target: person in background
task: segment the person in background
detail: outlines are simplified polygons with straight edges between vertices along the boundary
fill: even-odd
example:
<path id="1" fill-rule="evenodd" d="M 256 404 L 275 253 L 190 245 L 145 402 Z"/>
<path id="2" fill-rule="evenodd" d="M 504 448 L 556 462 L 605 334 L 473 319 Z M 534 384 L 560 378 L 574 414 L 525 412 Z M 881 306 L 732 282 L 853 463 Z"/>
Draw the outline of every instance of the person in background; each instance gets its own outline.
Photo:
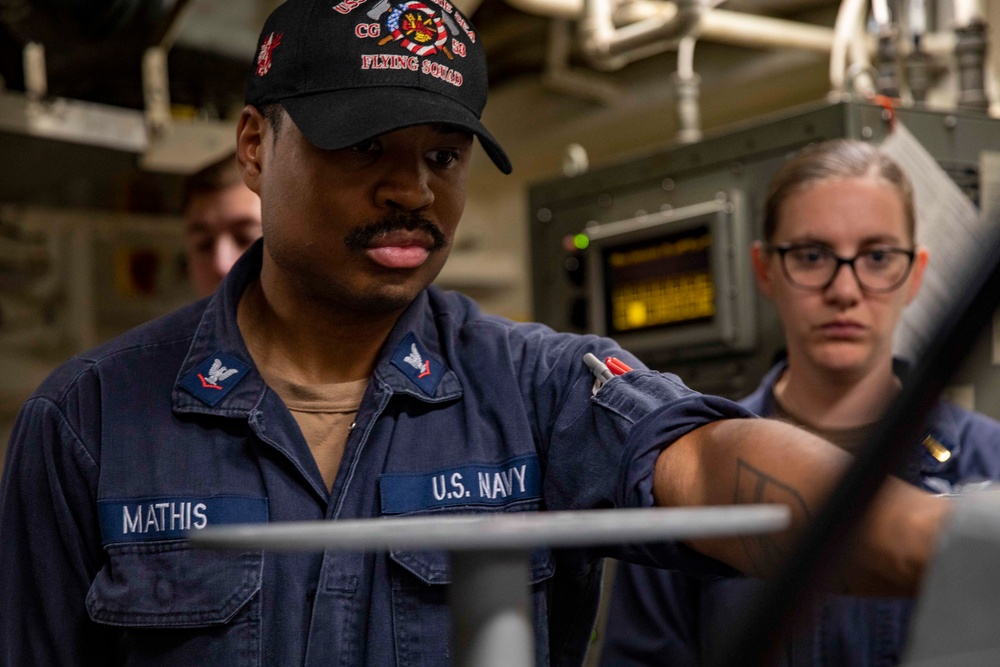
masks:
<path id="1" fill-rule="evenodd" d="M 185 225 L 185 251 L 190 279 L 197 296 L 202 297 L 212 294 L 238 259 L 262 234 L 260 197 L 244 184 L 235 153 L 202 169 L 185 180 L 182 193 L 182 212 Z"/>
<path id="2" fill-rule="evenodd" d="M 771 573 L 757 552 L 785 553 L 851 457 L 802 429 L 755 416 L 734 402 L 693 392 L 675 376 L 652 371 L 610 339 L 554 332 L 546 326 L 483 315 L 471 299 L 432 284 L 447 257 L 463 212 L 475 138 L 502 173 L 512 171 L 508 157 L 480 120 L 488 89 L 484 48 L 470 22 L 449 2 L 368 5 L 310 0 L 285 0 L 268 17 L 256 47 L 237 133 L 237 153 L 244 181 L 261 199 L 264 235 L 240 258 L 214 294 L 70 360 L 51 375 L 21 409 L 0 489 L 0 597 L 17 603 L 15 613 L 0 613 L 0 663 L 15 665 L 450 665 L 449 558 L 441 551 L 344 552 L 204 551 L 191 548 L 187 532 L 221 524 L 420 517 L 447 514 L 733 504 L 742 465 L 801 492 L 787 531 L 764 536 L 535 551 L 530 571 L 536 664 L 578 664 L 584 657 L 598 601 L 601 559 L 606 556 L 705 573 Z M 881 489 L 840 575 L 859 591 L 913 594 L 951 505 L 891 479 Z M 587 355 L 618 358 L 633 369 L 596 387 Z M 749 494 L 736 502 L 767 500 Z"/>
<path id="3" fill-rule="evenodd" d="M 815 433 L 850 452 L 862 446 L 870 430 L 906 380 L 906 363 L 893 356 L 893 334 L 905 306 L 918 294 L 929 251 L 915 243 L 915 215 L 910 182 L 901 167 L 871 144 L 853 140 L 836 140 L 809 146 L 780 169 L 771 182 L 765 208 L 763 238 L 750 249 L 759 291 L 774 303 L 786 334 L 787 358 L 777 363 L 742 404 L 759 415 L 777 418 Z M 618 567 L 612 589 L 602 659 L 604 666 L 666 665 L 680 667 L 700 664 L 708 645 L 734 625 L 764 582 L 746 578 L 708 580 L 623 563 Z M 780 664 L 795 667 L 892 665 L 900 661 L 913 604 L 911 600 L 828 595 L 816 603 L 811 618 L 783 647 Z M 1000 478 L 1000 422 L 942 401 L 931 415 L 926 435 L 913 444 L 917 463 L 906 473 L 907 481 L 932 493 L 959 493 L 963 486 Z"/>

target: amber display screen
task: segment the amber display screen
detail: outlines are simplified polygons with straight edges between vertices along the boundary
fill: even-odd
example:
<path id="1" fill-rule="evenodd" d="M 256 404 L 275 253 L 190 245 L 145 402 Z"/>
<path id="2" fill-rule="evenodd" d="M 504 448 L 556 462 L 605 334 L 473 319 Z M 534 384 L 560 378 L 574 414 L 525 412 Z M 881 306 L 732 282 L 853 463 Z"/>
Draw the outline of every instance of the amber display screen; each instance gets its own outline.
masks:
<path id="1" fill-rule="evenodd" d="M 606 330 L 610 335 L 708 322 L 716 315 L 715 287 L 711 264 L 712 232 L 706 224 L 655 238 L 609 246 L 602 249 L 605 301 Z"/>

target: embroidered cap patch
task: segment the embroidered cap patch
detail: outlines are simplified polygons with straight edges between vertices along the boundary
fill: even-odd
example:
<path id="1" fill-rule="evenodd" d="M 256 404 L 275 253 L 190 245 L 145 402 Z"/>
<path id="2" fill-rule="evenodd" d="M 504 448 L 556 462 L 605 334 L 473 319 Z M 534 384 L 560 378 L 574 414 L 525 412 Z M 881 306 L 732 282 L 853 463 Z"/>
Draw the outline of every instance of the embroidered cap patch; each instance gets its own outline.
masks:
<path id="1" fill-rule="evenodd" d="M 428 396 L 433 396 L 443 374 L 444 368 L 442 364 L 429 356 L 426 350 L 419 342 L 414 334 L 410 331 L 405 337 L 395 352 L 391 360 L 392 364 L 398 368 L 416 385 Z"/>
<path id="2" fill-rule="evenodd" d="M 213 407 L 238 384 L 247 373 L 250 367 L 236 358 L 220 353 L 216 353 L 206 358 L 197 368 L 180 382 L 180 386 L 208 405 Z"/>

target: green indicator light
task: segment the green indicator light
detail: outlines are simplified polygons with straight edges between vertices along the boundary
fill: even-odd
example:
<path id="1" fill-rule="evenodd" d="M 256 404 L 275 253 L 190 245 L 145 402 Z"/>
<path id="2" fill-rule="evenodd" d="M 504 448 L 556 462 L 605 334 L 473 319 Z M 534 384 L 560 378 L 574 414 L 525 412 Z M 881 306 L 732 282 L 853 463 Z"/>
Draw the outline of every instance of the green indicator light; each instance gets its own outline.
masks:
<path id="1" fill-rule="evenodd" d="M 586 249 L 589 245 L 589 238 L 584 234 L 581 233 L 574 236 L 574 243 L 577 249 L 581 250 Z"/>

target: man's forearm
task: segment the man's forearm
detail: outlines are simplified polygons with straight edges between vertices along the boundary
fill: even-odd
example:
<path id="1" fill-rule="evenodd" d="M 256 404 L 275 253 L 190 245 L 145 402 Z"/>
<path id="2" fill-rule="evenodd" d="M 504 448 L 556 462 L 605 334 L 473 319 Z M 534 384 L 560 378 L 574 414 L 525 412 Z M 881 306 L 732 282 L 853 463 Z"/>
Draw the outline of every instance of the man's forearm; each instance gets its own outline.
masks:
<path id="1" fill-rule="evenodd" d="M 772 419 L 720 421 L 695 430 L 668 447 L 658 458 L 654 486 L 655 499 L 659 505 L 674 506 L 775 503 L 788 505 L 792 512 L 792 528 L 780 533 L 691 541 L 691 546 L 746 573 L 764 577 L 773 576 L 852 460 L 850 456 L 830 443 L 790 425 Z M 910 595 L 916 592 L 948 508 L 948 501 L 934 497 L 896 479 L 888 479 L 862 520 L 839 576 L 845 593 L 868 595 Z"/>

